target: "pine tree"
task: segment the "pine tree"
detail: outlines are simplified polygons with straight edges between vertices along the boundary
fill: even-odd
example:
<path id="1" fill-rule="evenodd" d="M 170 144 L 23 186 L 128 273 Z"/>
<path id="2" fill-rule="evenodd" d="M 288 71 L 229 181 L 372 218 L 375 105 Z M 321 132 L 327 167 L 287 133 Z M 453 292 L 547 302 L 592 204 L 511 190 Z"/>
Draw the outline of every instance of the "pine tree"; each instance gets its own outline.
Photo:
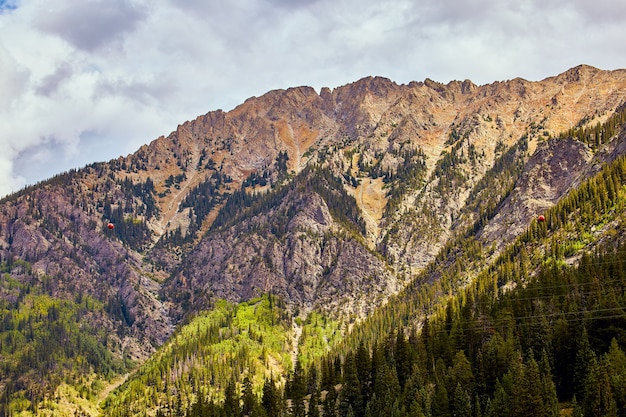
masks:
<path id="1" fill-rule="evenodd" d="M 328 391 L 326 396 L 323 402 L 323 417 L 336 417 L 335 406 L 336 408 L 337 393 L 334 387 Z"/>
<path id="2" fill-rule="evenodd" d="M 335 386 L 337 382 L 336 377 L 334 370 L 333 362 L 332 358 L 328 357 L 324 357 L 321 361 L 321 383 L 320 390 L 329 390 Z"/>
<path id="3" fill-rule="evenodd" d="M 239 416 L 241 413 L 239 396 L 237 392 L 235 382 L 232 378 L 225 390 L 225 398 L 223 406 L 224 412 L 227 416 Z"/>
<path id="4" fill-rule="evenodd" d="M 306 390 L 307 394 L 312 394 L 318 390 L 319 381 L 319 377 L 317 367 L 315 363 L 312 363 L 307 373 L 306 380 Z"/>
<path id="5" fill-rule="evenodd" d="M 617 417 L 617 406 L 612 391 L 606 367 L 607 365 L 603 360 L 600 364 L 595 358 L 590 365 L 588 374 L 585 383 L 585 390 L 583 407 L 586 417 Z"/>
<path id="6" fill-rule="evenodd" d="M 354 357 L 352 354 L 348 354 L 344 364 L 343 383 L 340 395 L 340 399 L 338 411 L 340 416 L 343 417 L 347 416 L 349 409 L 352 409 L 356 417 L 362 417 L 364 414 L 364 403 L 361 391 L 361 385 L 359 380 Z"/>
<path id="7" fill-rule="evenodd" d="M 269 378 L 271 379 L 266 379 L 263 387 L 263 391 L 262 406 L 266 413 L 268 417 L 280 417 L 280 396 L 274 382 L 273 377 Z"/>
<path id="8" fill-rule="evenodd" d="M 496 380 L 495 389 L 493 399 L 488 400 L 485 413 L 485 417 L 492 417 L 509 416 L 511 412 L 511 406 L 509 396 L 502 385 L 499 380 Z"/>
<path id="9" fill-rule="evenodd" d="M 319 391 L 315 390 L 311 395 L 308 410 L 307 417 L 320 417 L 319 405 L 320 399 Z"/>
<path id="10" fill-rule="evenodd" d="M 243 382 L 242 408 L 242 415 L 248 415 L 252 413 L 252 411 L 258 404 L 256 396 L 254 395 L 252 382 L 248 373 Z"/>
<path id="11" fill-rule="evenodd" d="M 397 329 L 395 345 L 395 365 L 399 383 L 401 389 L 403 389 L 406 381 L 409 377 L 411 373 L 411 369 L 412 359 L 410 350 L 410 346 L 407 341 L 404 332 L 404 328 L 402 327 Z"/>
<path id="12" fill-rule="evenodd" d="M 408 415 L 414 417 L 426 417 L 424 413 L 423 409 L 419 402 L 420 401 L 414 400 L 410 403 L 408 410 Z"/>
<path id="13" fill-rule="evenodd" d="M 522 411 L 519 415 L 520 417 L 527 416 L 541 416 L 545 411 L 544 406 L 541 375 L 540 377 L 539 367 L 532 354 L 532 349 L 529 353 L 530 357 L 527 364 L 523 368 L 523 377 L 521 381 L 521 388 L 519 392 L 512 395 L 519 395 L 519 402 Z"/>
<path id="14" fill-rule="evenodd" d="M 474 384 L 475 380 L 472 369 L 472 365 L 465 355 L 463 351 L 459 349 L 454 358 L 452 367 L 448 373 L 448 378 L 451 380 L 447 387 L 453 387 L 457 384 L 460 384 L 471 396 L 474 392 Z"/>
<path id="15" fill-rule="evenodd" d="M 608 352 L 606 356 L 608 374 L 611 387 L 618 410 L 620 410 L 620 417 L 626 417 L 626 355 L 620 348 L 615 338 L 613 338 Z"/>
<path id="16" fill-rule="evenodd" d="M 515 417 L 519 417 L 524 416 L 527 409 L 525 401 L 527 396 L 526 390 L 527 384 L 524 378 L 524 364 L 523 364 L 520 352 L 516 352 L 516 357 L 510 363 L 509 368 L 502 380 L 502 386 L 507 394 L 508 402 L 508 415 Z"/>
<path id="17" fill-rule="evenodd" d="M 417 406 L 422 409 L 423 392 L 426 378 L 422 373 L 422 371 L 418 365 L 414 364 L 412 373 L 405 385 L 404 390 L 402 393 L 403 402 L 409 409 Z M 413 402 L 418 402 L 414 406 Z"/>
<path id="18" fill-rule="evenodd" d="M 480 398 L 477 394 L 475 397 L 474 404 L 474 417 L 482 417 L 482 410 Z"/>
<path id="19" fill-rule="evenodd" d="M 452 408 L 452 417 L 472 417 L 472 407 L 470 397 L 467 391 L 463 389 L 460 383 L 458 383 L 455 389 L 454 394 Z"/>
<path id="20" fill-rule="evenodd" d="M 597 362 L 595 354 L 591 348 L 589 341 L 586 327 L 583 328 L 576 344 L 577 348 L 574 370 L 574 394 L 579 398 L 585 398 L 586 387 L 585 386 L 588 372 L 592 363 Z"/>
<path id="21" fill-rule="evenodd" d="M 552 379 L 552 373 L 551 371 L 547 353 L 543 351 L 540 367 L 541 388 L 543 404 L 543 417 L 558 417 L 560 413 L 559 404 L 555 385 Z"/>
<path id="22" fill-rule="evenodd" d="M 369 402 L 367 403 L 365 416 L 370 417 L 384 415 L 382 411 L 381 410 L 382 408 L 378 400 L 378 398 L 375 392 L 374 392 L 371 397 Z"/>
<path id="23" fill-rule="evenodd" d="M 355 357 L 355 363 L 357 371 L 357 375 L 361 386 L 361 393 L 365 403 L 369 397 L 370 393 L 371 375 L 371 359 L 369 353 L 365 347 L 363 341 L 361 341 L 357 349 Z"/>
<path id="24" fill-rule="evenodd" d="M 249 415 L 249 417 L 268 417 L 266 412 L 265 411 L 265 410 L 261 405 L 257 403 L 255 407 L 254 407 Z M 208 415 L 211 416 L 211 414 Z"/>
<path id="25" fill-rule="evenodd" d="M 421 338 L 424 348 L 425 348 L 424 355 L 426 359 L 426 365 L 430 368 L 432 366 L 432 362 L 429 359 L 433 356 L 432 340 L 430 332 L 431 332 L 431 324 L 427 315 L 424 319 L 421 334 Z"/>
<path id="26" fill-rule="evenodd" d="M 431 407 L 433 417 L 451 417 L 450 410 L 450 406 L 449 399 L 446 387 L 443 383 L 437 383 Z"/>
<path id="27" fill-rule="evenodd" d="M 191 406 L 187 411 L 186 416 L 189 417 L 202 417 L 205 411 L 204 408 L 204 400 L 202 395 L 199 395 L 196 401 Z"/>
<path id="28" fill-rule="evenodd" d="M 290 392 L 289 394 L 292 400 L 291 412 L 294 417 L 305 417 L 305 411 L 304 398 L 306 394 L 305 376 L 303 372 L 302 366 L 300 361 L 296 361 L 296 363 L 290 385 Z"/>
<path id="29" fill-rule="evenodd" d="M 574 396 L 571 403 L 572 407 L 572 412 L 571 416 L 574 417 L 584 417 L 584 413 L 582 408 L 580 404 L 578 402 L 575 395 Z"/>
<path id="30" fill-rule="evenodd" d="M 572 386 L 576 354 L 576 344 L 571 342 L 576 338 L 572 328 L 565 319 L 559 319 L 552 325 L 553 339 L 553 350 L 551 353 L 554 365 L 554 379 L 559 397 L 564 398 L 569 398 L 574 395 L 574 387 Z"/>

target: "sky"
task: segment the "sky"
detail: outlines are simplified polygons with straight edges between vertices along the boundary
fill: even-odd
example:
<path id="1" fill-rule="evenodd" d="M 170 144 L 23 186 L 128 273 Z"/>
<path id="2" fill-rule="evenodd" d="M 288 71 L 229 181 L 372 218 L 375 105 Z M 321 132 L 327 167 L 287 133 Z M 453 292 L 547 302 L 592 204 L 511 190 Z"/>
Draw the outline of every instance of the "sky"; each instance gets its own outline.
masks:
<path id="1" fill-rule="evenodd" d="M 626 67 L 626 0 L 228 0 L 0 0 L 0 197 L 67 170 L 133 153 L 141 146 L 176 129 L 177 125 L 213 110 L 230 110 L 251 96 L 259 96 L 271 90 L 306 85 L 316 88 L 341 86 L 370 75 L 384 76 L 400 84 L 429 78 L 441 82 L 470 79 L 478 85 L 520 77 L 530 80 L 541 80 L 583 63 L 607 70 Z"/>

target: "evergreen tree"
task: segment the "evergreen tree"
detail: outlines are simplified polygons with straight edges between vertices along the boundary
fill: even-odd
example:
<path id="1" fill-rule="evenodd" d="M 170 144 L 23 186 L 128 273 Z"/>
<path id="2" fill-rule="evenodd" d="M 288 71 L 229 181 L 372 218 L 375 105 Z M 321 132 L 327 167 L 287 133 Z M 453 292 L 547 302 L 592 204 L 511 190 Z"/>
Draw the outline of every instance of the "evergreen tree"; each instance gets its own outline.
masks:
<path id="1" fill-rule="evenodd" d="M 474 417 L 482 417 L 482 409 L 480 397 L 477 395 L 475 396 L 474 405 Z"/>
<path id="2" fill-rule="evenodd" d="M 356 368 L 355 359 L 352 354 L 348 354 L 344 364 L 343 383 L 340 395 L 340 399 L 338 411 L 340 417 L 344 417 L 348 415 L 349 409 L 352 409 L 356 417 L 362 417 L 364 414 L 364 403 L 361 391 L 361 385 L 358 379 L 358 373 Z"/>
<path id="3" fill-rule="evenodd" d="M 525 380 L 524 365 L 521 356 L 521 352 L 516 352 L 516 358 L 510 362 L 509 368 L 503 377 L 502 382 L 502 386 L 506 393 L 509 400 L 508 415 L 515 417 L 520 417 L 524 416 L 528 409 L 526 402 L 528 395 L 528 387 L 527 380 Z"/>
<path id="4" fill-rule="evenodd" d="M 320 399 L 319 391 L 315 390 L 311 395 L 308 410 L 307 417 L 320 417 L 319 405 Z"/>
<path id="5" fill-rule="evenodd" d="M 472 407 L 470 397 L 467 391 L 463 389 L 460 383 L 458 383 L 455 389 L 454 393 L 452 411 L 452 417 L 472 417 Z"/>
<path id="6" fill-rule="evenodd" d="M 617 406 L 612 391 L 606 366 L 607 365 L 604 361 L 600 362 L 594 359 L 589 366 L 589 371 L 585 383 L 585 393 L 583 406 L 585 417 L 617 417 Z"/>
<path id="7" fill-rule="evenodd" d="M 395 345 L 395 353 L 394 357 L 396 370 L 400 387 L 400 389 L 403 389 L 406 381 L 409 377 L 411 373 L 412 363 L 412 359 L 410 350 L 410 346 L 407 341 L 404 332 L 404 328 L 402 327 L 397 329 Z"/>
<path id="8" fill-rule="evenodd" d="M 579 398 L 585 398 L 586 382 L 588 372 L 592 363 L 597 362 L 595 354 L 591 348 L 589 341 L 586 327 L 584 326 L 576 343 L 577 349 L 574 371 L 574 394 Z"/>
<path id="9" fill-rule="evenodd" d="M 364 344 L 362 340 L 357 349 L 355 357 L 355 363 L 357 371 L 357 376 L 359 380 L 361 387 L 361 393 L 365 403 L 368 399 L 370 394 L 371 374 L 371 360 L 370 355 Z"/>
<path id="10" fill-rule="evenodd" d="M 318 390 L 319 381 L 319 377 L 317 367 L 315 363 L 312 363 L 306 376 L 306 390 L 307 394 L 312 394 Z"/>
<path id="11" fill-rule="evenodd" d="M 432 415 L 434 417 L 451 417 L 449 399 L 447 390 L 444 383 L 438 383 L 435 388 L 435 391 L 431 407 Z"/>
<path id="12" fill-rule="evenodd" d="M 333 358 L 328 356 L 321 359 L 321 370 L 322 372 L 320 390 L 329 390 L 335 386 L 337 382 L 335 372 L 335 368 L 333 364 Z"/>
<path id="13" fill-rule="evenodd" d="M 485 413 L 485 417 L 494 417 L 507 416 L 511 415 L 511 406 L 509 397 L 499 380 L 496 380 L 495 389 L 493 399 L 488 400 Z"/>
<path id="14" fill-rule="evenodd" d="M 267 413 L 266 413 L 264 408 L 257 402 L 257 403 L 249 415 L 249 417 L 268 417 Z"/>
<path id="15" fill-rule="evenodd" d="M 280 396 L 276 387 L 273 377 L 266 379 L 263 387 L 263 391 L 262 406 L 266 413 L 268 417 L 280 417 Z"/>
<path id="16" fill-rule="evenodd" d="M 337 393 L 334 387 L 328 391 L 326 396 L 323 402 L 323 417 L 336 417 L 336 407 Z"/>
<path id="17" fill-rule="evenodd" d="M 459 349 L 454 358 L 452 367 L 448 373 L 448 378 L 450 381 L 448 385 L 449 390 L 452 390 L 458 383 L 467 391 L 470 396 L 474 393 L 474 386 L 475 380 L 472 369 L 472 365 L 465 355 L 463 351 Z"/>
<path id="18" fill-rule="evenodd" d="M 622 351 L 617 342 L 616 339 L 612 339 L 609 351 L 606 356 L 607 369 L 610 383 L 620 417 L 626 417 L 626 354 Z"/>
<path id="19" fill-rule="evenodd" d="M 426 416 L 421 405 L 420 405 L 419 401 L 415 400 L 414 400 L 409 404 L 408 411 L 408 415 L 414 417 L 426 417 Z"/>
<path id="20" fill-rule="evenodd" d="M 543 398 L 544 398 L 541 378 L 538 365 L 532 354 L 532 349 L 529 353 L 530 357 L 527 364 L 523 368 L 523 377 L 520 382 L 521 385 L 519 393 L 519 403 L 521 406 L 519 416 L 541 416 L 545 411 Z"/>
<path id="21" fill-rule="evenodd" d="M 373 392 L 377 397 L 378 404 L 375 406 L 375 410 L 383 415 L 389 415 L 394 403 L 401 393 L 398 380 L 395 369 L 387 363 L 383 363 L 382 366 L 378 369 L 373 388 Z"/>
<path id="22" fill-rule="evenodd" d="M 292 400 L 291 412 L 294 417 L 305 417 L 305 411 L 304 398 L 306 394 L 305 376 L 303 372 L 302 366 L 300 361 L 296 361 L 296 363 L 292 377 L 289 395 Z"/>
<path id="23" fill-rule="evenodd" d="M 582 408 L 578 402 L 575 395 L 574 396 L 571 403 L 572 407 L 572 412 L 571 416 L 574 417 L 584 417 L 584 413 Z"/>
<path id="24" fill-rule="evenodd" d="M 370 417 L 384 415 L 383 413 L 382 415 L 381 409 L 376 393 L 373 393 L 371 397 L 366 406 L 366 410 L 365 415 L 366 417 Z"/>
<path id="25" fill-rule="evenodd" d="M 426 377 L 422 373 L 422 371 L 418 365 L 414 364 L 412 373 L 405 385 L 404 390 L 402 393 L 402 398 L 403 402 L 408 409 L 418 407 L 423 410 L 422 404 L 425 396 L 424 391 Z M 412 402 L 418 402 L 414 406 Z"/>
<path id="26" fill-rule="evenodd" d="M 543 417 L 558 417 L 560 413 L 559 404 L 555 385 L 552 379 L 552 374 L 549 363 L 548 356 L 544 349 L 540 366 L 540 373 L 541 387 L 543 406 Z"/>
<path id="27" fill-rule="evenodd" d="M 225 397 L 223 407 L 225 415 L 234 417 L 241 415 L 240 403 L 240 399 L 236 389 L 236 385 L 234 379 L 231 379 L 227 386 L 225 390 Z"/>
<path id="28" fill-rule="evenodd" d="M 252 382 L 250 378 L 250 374 L 247 374 L 243 382 L 242 408 L 242 415 L 251 415 L 252 411 L 258 404 L 256 396 L 254 395 Z"/>
<path id="29" fill-rule="evenodd" d="M 565 319 L 559 318 L 553 325 L 552 331 L 553 333 L 553 350 L 551 354 L 554 366 L 554 379 L 558 393 L 561 398 L 571 398 L 574 394 L 574 388 L 572 384 L 574 380 L 574 369 L 576 358 L 576 344 L 571 342 L 576 338 L 573 327 Z"/>
<path id="30" fill-rule="evenodd" d="M 202 395 L 198 395 L 197 401 L 193 404 L 187 412 L 187 416 L 190 417 L 201 417 L 205 415 L 207 411 L 204 403 L 204 399 Z"/>

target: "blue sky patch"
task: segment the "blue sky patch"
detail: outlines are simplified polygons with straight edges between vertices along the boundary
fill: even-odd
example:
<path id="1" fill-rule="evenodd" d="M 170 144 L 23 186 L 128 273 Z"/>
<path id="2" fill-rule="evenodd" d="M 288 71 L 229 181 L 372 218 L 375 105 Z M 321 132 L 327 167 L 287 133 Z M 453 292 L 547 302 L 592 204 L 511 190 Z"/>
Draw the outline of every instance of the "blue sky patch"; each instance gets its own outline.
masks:
<path id="1" fill-rule="evenodd" d="M 15 10 L 17 7 L 17 1 L 15 0 L 0 0 L 0 13 L 7 11 Z"/>

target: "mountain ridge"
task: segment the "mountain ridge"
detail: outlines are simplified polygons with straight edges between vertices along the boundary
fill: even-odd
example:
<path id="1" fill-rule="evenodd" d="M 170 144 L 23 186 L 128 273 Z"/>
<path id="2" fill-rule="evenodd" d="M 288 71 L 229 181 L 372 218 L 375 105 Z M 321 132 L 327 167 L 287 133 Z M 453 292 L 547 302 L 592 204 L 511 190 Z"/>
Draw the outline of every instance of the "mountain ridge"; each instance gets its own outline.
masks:
<path id="1" fill-rule="evenodd" d="M 599 145 L 557 136 L 572 129 L 601 125 L 619 112 L 626 99 L 626 70 L 605 71 L 582 65 L 541 81 L 514 80 L 478 86 L 467 80 L 444 84 L 428 80 L 401 85 L 382 77 L 368 77 L 335 89 L 296 87 L 250 98 L 229 112 L 213 111 L 186 122 L 129 155 L 68 172 L 0 200 L 0 258 L 4 275 L 1 294 L 3 317 L 13 316 L 14 307 L 31 303 L 29 290 L 80 305 L 86 296 L 96 303 L 82 327 L 116 358 L 143 363 L 188 318 L 213 307 L 218 298 L 238 302 L 270 293 L 284 300 L 286 310 L 303 321 L 315 310 L 346 324 L 345 330 L 374 311 L 428 268 L 454 239 L 473 230 L 493 258 L 526 229 L 537 213 L 546 211 L 578 184 L 624 153 L 624 136 L 614 132 Z M 55 387 L 51 382 L 39 397 L 48 399 Z M 94 322 L 107 331 L 102 334 L 89 330 Z M 116 225 L 111 232 L 105 227 L 110 221 Z"/>

